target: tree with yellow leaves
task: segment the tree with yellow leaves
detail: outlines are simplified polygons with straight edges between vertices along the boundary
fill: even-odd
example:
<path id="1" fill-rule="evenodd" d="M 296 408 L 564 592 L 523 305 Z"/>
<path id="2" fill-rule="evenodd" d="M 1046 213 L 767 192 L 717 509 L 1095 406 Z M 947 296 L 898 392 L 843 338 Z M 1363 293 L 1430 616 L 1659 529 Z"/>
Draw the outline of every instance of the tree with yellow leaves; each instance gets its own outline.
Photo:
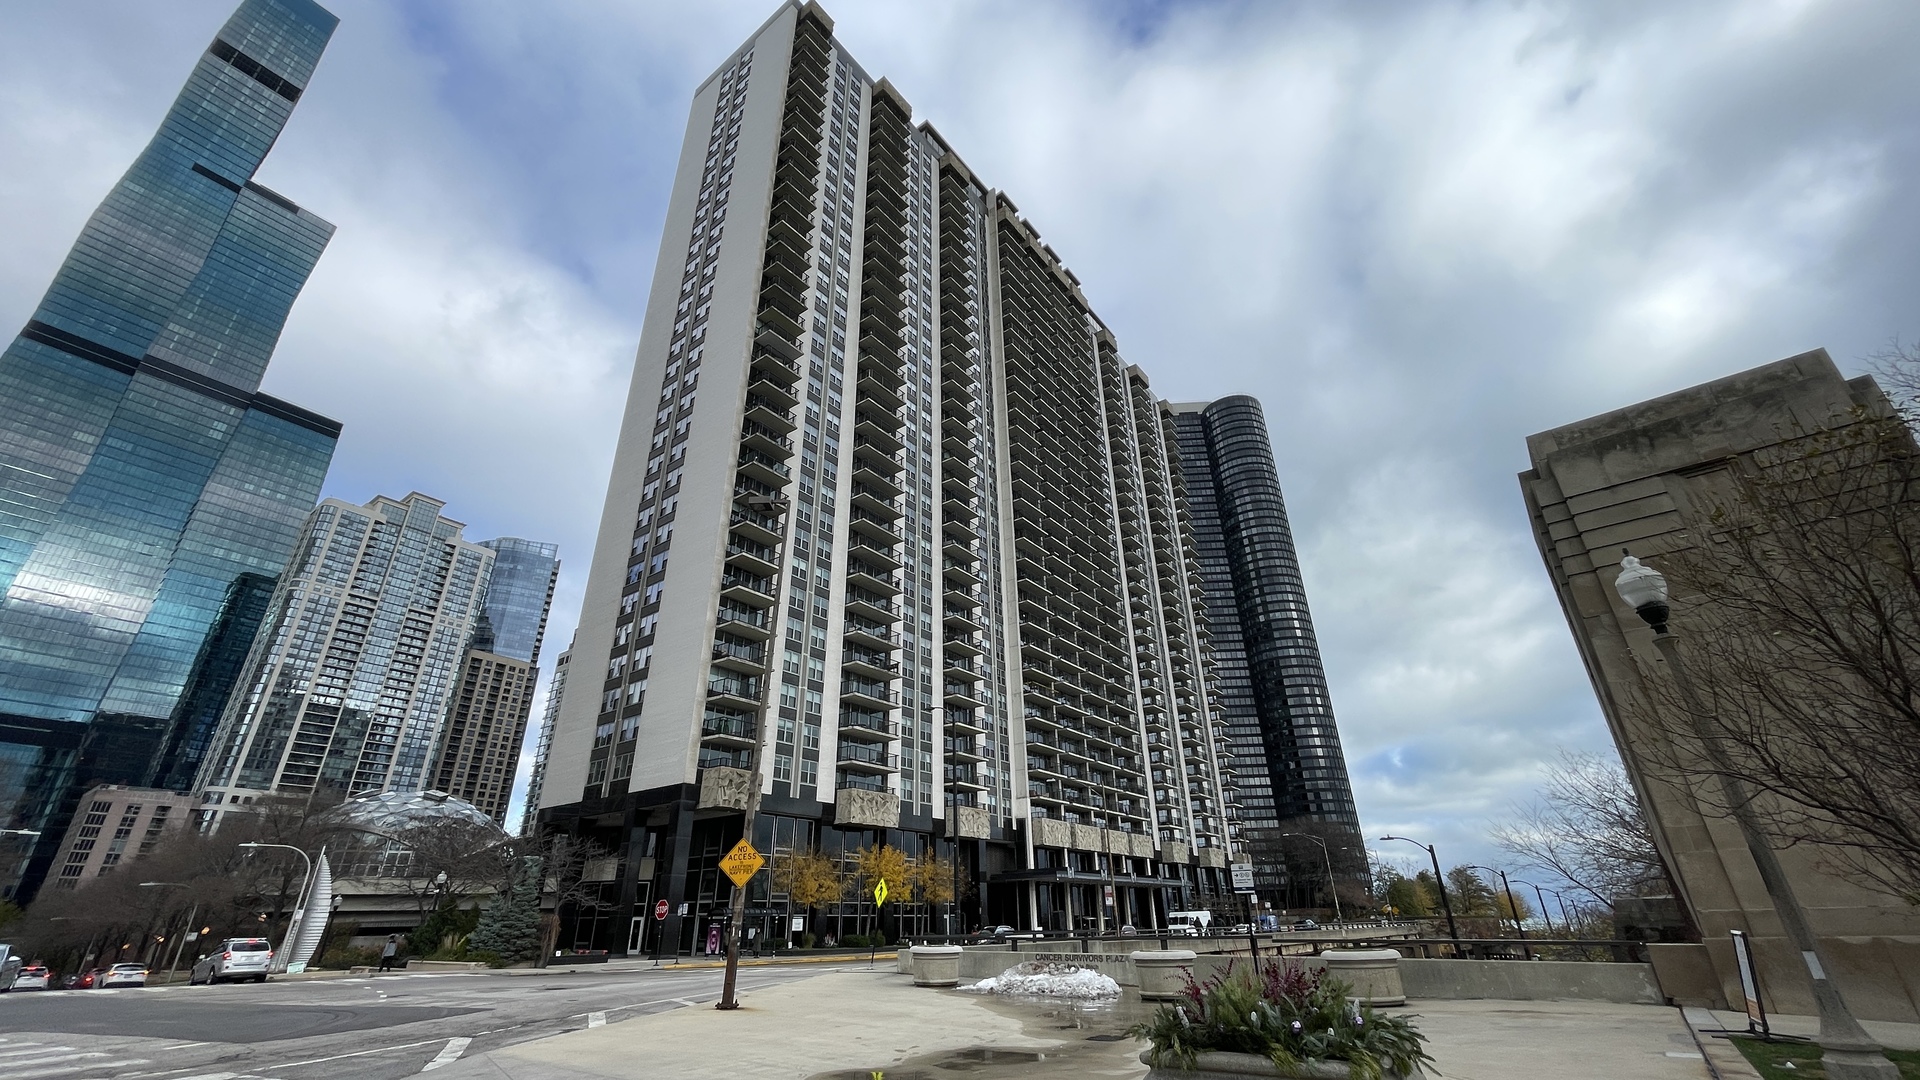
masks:
<path id="1" fill-rule="evenodd" d="M 775 854 L 773 870 L 773 884 L 776 891 L 786 893 L 793 904 L 807 911 L 809 928 L 813 926 L 815 909 L 840 898 L 844 890 L 844 884 L 833 859 L 821 852 L 809 850 Z"/>
<path id="2" fill-rule="evenodd" d="M 856 876 L 865 899 L 870 899 L 878 883 L 883 880 L 888 884 L 889 900 L 904 901 L 915 880 L 915 871 L 906 853 L 900 849 L 881 844 L 859 850 L 855 857 Z M 880 905 L 875 905 L 876 920 L 881 914 Z M 873 932 L 881 932 L 877 921 Z"/>

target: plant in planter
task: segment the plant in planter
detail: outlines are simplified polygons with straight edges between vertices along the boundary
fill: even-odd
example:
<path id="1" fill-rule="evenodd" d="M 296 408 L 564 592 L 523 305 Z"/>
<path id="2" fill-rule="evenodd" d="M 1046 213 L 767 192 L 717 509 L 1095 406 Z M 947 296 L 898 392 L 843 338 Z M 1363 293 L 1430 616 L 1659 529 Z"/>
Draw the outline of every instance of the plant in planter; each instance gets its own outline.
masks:
<path id="1" fill-rule="evenodd" d="M 1356 1080 L 1420 1076 L 1421 1064 L 1432 1060 L 1423 1050 L 1424 1039 L 1406 1017 L 1383 1015 L 1352 999 L 1347 984 L 1278 960 L 1247 966 L 1230 964 L 1224 972 L 1200 983 L 1189 974 L 1181 998 L 1162 1006 L 1151 1018 L 1129 1032 L 1151 1043 L 1143 1059 L 1155 1068 L 1154 1077 L 1221 1074 L 1297 1077 L 1346 1076 Z"/>

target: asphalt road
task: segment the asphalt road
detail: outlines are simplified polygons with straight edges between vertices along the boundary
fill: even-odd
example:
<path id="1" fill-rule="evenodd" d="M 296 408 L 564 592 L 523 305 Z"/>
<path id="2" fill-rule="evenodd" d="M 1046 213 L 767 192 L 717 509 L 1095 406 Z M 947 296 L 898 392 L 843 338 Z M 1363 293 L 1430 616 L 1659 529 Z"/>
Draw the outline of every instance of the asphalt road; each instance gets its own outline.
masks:
<path id="1" fill-rule="evenodd" d="M 718 997 L 722 974 L 718 969 L 590 967 L 514 975 L 503 973 L 426 973 L 195 987 L 182 985 L 132 989 L 9 993 L 0 996 L 0 1076 L 8 1080 L 134 1080 L 317 1080 L 350 1074 L 356 1080 L 390 1080 L 444 1065 L 463 1056 L 567 1031 L 679 1008 L 711 1005 Z M 741 993 L 834 969 L 817 963 L 742 968 Z"/>

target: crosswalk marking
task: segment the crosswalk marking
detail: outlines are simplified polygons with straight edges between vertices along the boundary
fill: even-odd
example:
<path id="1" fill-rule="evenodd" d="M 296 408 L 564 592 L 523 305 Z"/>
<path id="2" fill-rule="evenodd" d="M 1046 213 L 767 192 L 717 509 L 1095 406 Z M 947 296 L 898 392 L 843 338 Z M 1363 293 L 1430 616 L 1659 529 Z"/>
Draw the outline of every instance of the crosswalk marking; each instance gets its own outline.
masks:
<path id="1" fill-rule="evenodd" d="M 587 1016 L 587 1028 L 595 1028 L 604 1026 L 607 1021 L 607 1014 L 603 1011 L 590 1012 Z"/>
<path id="2" fill-rule="evenodd" d="M 458 1060 L 473 1039 L 466 1037 L 456 1037 L 449 1040 L 446 1046 L 437 1056 L 422 1067 L 422 1072 L 434 1070 Z"/>

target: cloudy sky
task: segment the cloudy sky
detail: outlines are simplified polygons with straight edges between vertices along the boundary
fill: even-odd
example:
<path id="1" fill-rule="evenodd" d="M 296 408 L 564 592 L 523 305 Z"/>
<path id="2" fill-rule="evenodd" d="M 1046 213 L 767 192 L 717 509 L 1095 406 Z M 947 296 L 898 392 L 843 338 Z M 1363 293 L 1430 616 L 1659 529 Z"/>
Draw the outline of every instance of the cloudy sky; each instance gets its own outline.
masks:
<path id="1" fill-rule="evenodd" d="M 1920 7 L 1907 2 L 1372 3 L 833 0 L 838 36 L 873 74 L 889 76 L 987 182 L 1007 190 L 1074 270 L 1126 352 L 1175 401 L 1250 392 L 1266 404 L 1364 824 L 1437 842 L 1446 861 L 1491 861 L 1485 826 L 1531 792 L 1558 748 L 1605 749 L 1608 738 L 1528 533 L 1515 481 L 1527 434 L 1818 346 L 1850 371 L 1891 338 L 1919 336 L 1920 130 Z M 346 422 L 326 493 L 354 500 L 418 490 L 444 498 L 473 538 L 509 534 L 557 541 L 567 562 L 548 640 L 549 664 L 573 627 L 690 92 L 772 9 L 772 3 L 332 0 L 341 29 L 259 180 L 339 226 L 288 326 L 265 388 Z M 228 0 L 8 0 L 0 15 L 0 322 L 23 323 L 85 218 L 141 148 L 232 5 Z"/>

